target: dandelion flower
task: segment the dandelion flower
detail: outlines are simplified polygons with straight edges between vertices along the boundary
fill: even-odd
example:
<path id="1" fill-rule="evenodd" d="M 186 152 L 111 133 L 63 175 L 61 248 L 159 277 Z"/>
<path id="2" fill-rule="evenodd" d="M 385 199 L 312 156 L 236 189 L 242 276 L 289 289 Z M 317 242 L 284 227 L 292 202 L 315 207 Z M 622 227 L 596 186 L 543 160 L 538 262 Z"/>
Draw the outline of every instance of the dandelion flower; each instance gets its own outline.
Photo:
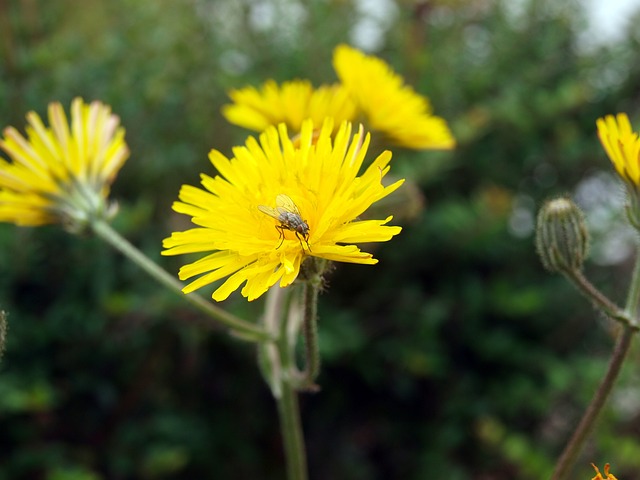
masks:
<path id="1" fill-rule="evenodd" d="M 591 479 L 594 480 L 617 480 L 617 479 L 614 475 L 609 473 L 610 465 L 609 463 L 605 464 L 604 469 L 604 473 L 605 477 L 603 477 L 598 468 L 592 462 L 591 466 L 596 470 L 597 475 Z"/>
<path id="2" fill-rule="evenodd" d="M 342 83 L 347 89 L 366 118 L 367 127 L 386 136 L 389 141 L 400 146 L 415 149 L 452 149 L 455 145 L 455 141 L 444 119 L 433 115 L 429 100 L 415 92 L 410 86 L 405 85 L 402 77 L 393 71 L 389 65 L 377 57 L 366 55 L 358 50 L 343 44 L 338 46 L 334 51 L 333 63 L 337 74 Z"/>
<path id="3" fill-rule="evenodd" d="M 26 139 L 13 126 L 4 129 L 4 138 L 0 140 L 0 148 L 8 155 L 10 162 L 0 157 L 0 221 L 26 226 L 36 226 L 52 223 L 61 223 L 73 230 L 82 228 L 92 218 L 106 216 L 112 211 L 106 201 L 110 185 L 130 153 L 124 140 L 124 129 L 119 126 L 119 118 L 111 113 L 110 107 L 96 101 L 86 105 L 79 97 L 71 103 L 71 121 L 69 126 L 63 107 L 58 103 L 51 103 L 48 108 L 50 127 L 46 127 L 36 112 L 29 112 L 27 116 Z"/>
<path id="4" fill-rule="evenodd" d="M 602 145 L 618 174 L 623 180 L 627 186 L 627 200 L 626 211 L 628 219 L 633 226 L 640 229 L 640 141 L 638 133 L 632 130 L 628 117 L 625 113 L 618 113 L 615 117 L 611 114 L 596 120 L 598 135 Z"/>
<path id="5" fill-rule="evenodd" d="M 599 138 L 607 154 L 621 178 L 626 182 L 636 189 L 640 188 L 640 140 L 638 134 L 632 130 L 628 117 L 625 113 L 618 113 L 616 116 L 610 115 L 597 119 L 596 123 Z"/>
<path id="6" fill-rule="evenodd" d="M 272 80 L 268 80 L 261 88 L 247 87 L 230 91 L 229 95 L 234 103 L 223 106 L 222 113 L 230 123 L 252 130 L 260 132 L 264 131 L 267 127 L 285 123 L 290 130 L 296 133 L 300 132 L 303 120 L 310 119 L 317 125 L 321 125 L 325 118 L 330 117 L 334 119 L 334 125 L 339 125 L 344 121 L 351 121 L 355 116 L 355 106 L 348 93 L 341 85 L 322 86 L 317 89 L 313 88 L 310 82 L 306 80 L 296 80 L 285 82 L 281 85 Z"/>
<path id="7" fill-rule="evenodd" d="M 181 280 L 199 277 L 182 289 L 186 294 L 223 278 L 228 277 L 213 293 L 213 300 L 222 301 L 244 284 L 241 293 L 250 300 L 256 299 L 278 282 L 280 287 L 286 287 L 295 280 L 305 257 L 312 256 L 329 260 L 365 264 L 378 263 L 371 254 L 360 250 L 354 243 L 387 241 L 400 232 L 400 227 L 386 225 L 393 217 L 380 220 L 362 220 L 358 219 L 372 204 L 393 192 L 402 184 L 403 179 L 385 187 L 381 181 L 389 170 L 390 151 L 383 152 L 362 174 L 358 175 L 369 144 L 369 136 L 360 131 L 351 138 L 351 123 L 343 122 L 332 139 L 333 124 L 331 119 L 326 119 L 316 137 L 313 121 L 303 121 L 301 135 L 295 142 L 290 140 L 286 126 L 270 127 L 257 139 L 249 137 L 245 146 L 233 148 L 234 158 L 230 159 L 213 149 L 208 158 L 220 174 L 214 178 L 201 174 L 203 188 L 184 185 L 173 208 L 176 212 L 189 215 L 197 227 L 183 232 L 175 232 L 163 242 L 165 255 L 208 252 L 204 257 L 181 268 L 179 274 Z"/>

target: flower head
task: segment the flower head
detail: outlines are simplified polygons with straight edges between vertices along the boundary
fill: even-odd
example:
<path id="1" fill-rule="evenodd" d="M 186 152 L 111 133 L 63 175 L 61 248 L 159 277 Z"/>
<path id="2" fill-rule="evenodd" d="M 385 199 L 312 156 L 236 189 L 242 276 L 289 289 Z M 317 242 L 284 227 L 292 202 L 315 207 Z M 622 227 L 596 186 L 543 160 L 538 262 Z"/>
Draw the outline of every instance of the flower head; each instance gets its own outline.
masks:
<path id="1" fill-rule="evenodd" d="M 335 70 L 342 83 L 348 90 L 367 119 L 367 127 L 382 133 L 394 144 L 413 149 L 452 149 L 455 145 L 455 141 L 444 119 L 433 115 L 429 100 L 415 92 L 410 86 L 405 85 L 402 77 L 396 73 L 382 60 L 373 56 L 366 55 L 358 50 L 343 44 L 335 48 L 333 61 Z"/>
<path id="2" fill-rule="evenodd" d="M 267 127 L 285 123 L 290 130 L 296 133 L 300 132 L 303 120 L 310 119 L 319 127 L 327 116 L 334 119 L 334 125 L 339 125 L 344 121 L 351 121 L 355 115 L 355 105 L 344 88 L 339 85 L 324 86 L 314 89 L 308 80 L 296 80 L 285 82 L 281 85 L 272 80 L 268 80 L 261 88 L 247 87 L 230 91 L 229 95 L 234 103 L 223 106 L 222 113 L 230 123 L 252 130 L 260 132 L 264 131 Z"/>
<path id="3" fill-rule="evenodd" d="M 619 112 L 616 116 L 608 115 L 597 120 L 598 135 L 603 146 L 618 174 L 626 182 L 628 194 L 626 208 L 627 217 L 633 226 L 640 230 L 640 140 L 637 132 L 633 132 L 627 115 Z"/>
<path id="4" fill-rule="evenodd" d="M 71 122 L 69 126 L 63 107 L 58 103 L 51 103 L 48 108 L 50 127 L 46 127 L 36 112 L 28 112 L 27 117 L 26 138 L 11 126 L 4 130 L 4 138 L 0 140 L 0 147 L 8 156 L 10 161 L 0 158 L 0 221 L 11 222 L 18 225 L 33 226 L 60 222 L 74 229 L 81 228 L 91 217 L 106 215 L 110 210 L 106 202 L 110 185 L 129 154 L 124 138 L 124 129 L 119 127 L 119 118 L 112 114 L 109 107 L 97 101 L 87 105 L 78 97 L 71 103 Z"/>
<path id="5" fill-rule="evenodd" d="M 313 256 L 330 260 L 366 264 L 378 263 L 370 253 L 362 252 L 354 243 L 387 241 L 400 232 L 400 227 L 386 225 L 392 217 L 381 220 L 357 220 L 371 205 L 395 190 L 404 182 L 398 181 L 387 187 L 382 185 L 382 179 L 389 170 L 390 152 L 383 153 L 359 176 L 370 138 L 360 130 L 351 140 L 351 124 L 343 122 L 332 139 L 333 123 L 327 118 L 315 139 L 313 121 L 303 121 L 300 137 L 295 143 L 289 138 L 286 126 L 271 127 L 261 134 L 259 140 L 249 137 L 245 146 L 233 148 L 234 158 L 230 159 L 213 149 L 208 158 L 220 174 L 214 178 L 201 174 L 203 189 L 184 185 L 172 209 L 190 216 L 198 227 L 182 232 L 176 232 L 164 241 L 164 255 L 209 252 L 206 256 L 180 269 L 179 277 L 183 280 L 199 276 L 182 290 L 188 293 L 218 280 L 228 277 L 212 294 L 217 302 L 225 299 L 243 284 L 242 294 L 250 300 L 257 298 L 278 281 L 283 288 L 295 281 L 305 256 Z"/>
<path id="6" fill-rule="evenodd" d="M 622 179 L 636 189 L 640 188 L 640 140 L 638 134 L 632 130 L 628 117 L 625 113 L 618 113 L 615 117 L 612 115 L 608 115 L 603 118 L 599 118 L 596 122 L 599 138 L 606 152 L 618 173 Z"/>
<path id="7" fill-rule="evenodd" d="M 604 473 L 605 477 L 603 477 L 598 468 L 592 463 L 591 465 L 595 470 L 597 474 L 596 476 L 591 479 L 594 480 L 617 480 L 617 479 L 614 475 L 609 473 L 610 464 L 609 463 L 605 464 L 604 469 Z"/>

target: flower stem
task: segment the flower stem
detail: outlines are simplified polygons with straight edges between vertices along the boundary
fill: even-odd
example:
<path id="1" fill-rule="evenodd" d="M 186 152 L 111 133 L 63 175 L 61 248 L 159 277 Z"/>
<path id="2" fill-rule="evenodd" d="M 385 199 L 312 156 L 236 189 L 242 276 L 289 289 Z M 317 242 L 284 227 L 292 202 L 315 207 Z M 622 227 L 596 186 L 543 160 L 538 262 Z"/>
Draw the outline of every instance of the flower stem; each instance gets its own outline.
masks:
<path id="1" fill-rule="evenodd" d="M 571 281 L 582 294 L 593 302 L 595 306 L 601 310 L 607 316 L 623 324 L 629 325 L 633 327 L 633 321 L 626 311 L 623 311 L 603 294 L 592 284 L 588 280 L 581 271 L 575 270 L 564 272 L 566 277 Z"/>
<path id="2" fill-rule="evenodd" d="M 105 220 L 97 219 L 92 222 L 91 226 L 94 233 L 136 264 L 158 282 L 182 297 L 208 316 L 227 327 L 237 336 L 248 341 L 256 342 L 272 340 L 271 336 L 263 329 L 258 326 L 243 320 L 218 307 L 214 304 L 193 293 L 188 295 L 182 293 L 183 285 L 174 277 L 157 265 L 117 232 Z"/>
<path id="3" fill-rule="evenodd" d="M 638 309 L 640 301 L 640 258 L 636 258 L 636 261 L 627 297 L 625 308 L 625 312 L 631 319 L 631 326 L 637 329 L 638 327 Z"/>
<path id="4" fill-rule="evenodd" d="M 618 339 L 611 358 L 607 372 L 591 401 L 579 424 L 558 461 L 552 476 L 552 480 L 563 480 L 567 478 L 579 455 L 614 385 L 630 347 L 635 330 L 625 324 L 622 333 Z"/>
<path id="5" fill-rule="evenodd" d="M 303 434 L 301 424 L 298 399 L 297 397 L 298 393 L 290 381 L 284 381 L 282 387 L 281 395 L 277 400 L 281 431 L 283 438 L 287 467 L 287 480 L 308 480 L 307 472 L 306 455 Z"/>
<path id="6" fill-rule="evenodd" d="M 308 480 L 305 446 L 296 387 L 294 380 L 295 365 L 294 352 L 289 336 L 288 321 L 295 321 L 295 316 L 282 316 L 277 347 L 280 358 L 281 369 L 280 374 L 280 395 L 275 396 L 278 409 L 287 465 L 287 480 Z"/>
<path id="7" fill-rule="evenodd" d="M 622 322 L 622 332 L 618 338 L 606 373 L 582 418 L 557 463 L 551 479 L 556 480 L 565 480 L 569 475 L 605 404 L 619 375 L 630 348 L 633 337 L 638 330 L 637 314 L 640 297 L 640 259 L 636 259 L 635 265 L 625 307 L 622 317 L 627 320 Z M 613 305 L 605 296 L 601 297 L 606 300 L 605 304 Z M 610 313 L 606 308 L 605 313 Z"/>
<path id="8" fill-rule="evenodd" d="M 6 312 L 0 309 L 0 359 L 1 361 L 5 346 L 6 338 L 7 325 L 6 316 Z"/>
<path id="9" fill-rule="evenodd" d="M 319 389 L 314 383 L 320 371 L 320 359 L 318 342 L 317 323 L 317 310 L 319 287 L 315 282 L 305 282 L 303 293 L 303 331 L 305 343 L 305 358 L 306 362 L 302 382 L 300 386 L 301 388 L 313 391 Z"/>

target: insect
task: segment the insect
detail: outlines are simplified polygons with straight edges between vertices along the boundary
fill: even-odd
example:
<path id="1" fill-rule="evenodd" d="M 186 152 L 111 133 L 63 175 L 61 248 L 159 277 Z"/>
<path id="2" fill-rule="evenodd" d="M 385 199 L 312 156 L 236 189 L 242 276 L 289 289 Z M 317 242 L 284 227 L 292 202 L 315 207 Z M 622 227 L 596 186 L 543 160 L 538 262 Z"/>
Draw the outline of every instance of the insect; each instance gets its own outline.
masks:
<path id="1" fill-rule="evenodd" d="M 275 219 L 280 223 L 274 227 L 280 232 L 280 244 L 275 248 L 280 248 L 285 239 L 284 232 L 286 230 L 293 231 L 300 242 L 304 251 L 303 239 L 306 244 L 309 251 L 311 251 L 308 241 L 309 237 L 309 226 L 305 219 L 303 220 L 298 208 L 291 198 L 283 193 L 276 196 L 276 208 L 263 205 L 258 205 L 258 209 L 263 213 Z"/>

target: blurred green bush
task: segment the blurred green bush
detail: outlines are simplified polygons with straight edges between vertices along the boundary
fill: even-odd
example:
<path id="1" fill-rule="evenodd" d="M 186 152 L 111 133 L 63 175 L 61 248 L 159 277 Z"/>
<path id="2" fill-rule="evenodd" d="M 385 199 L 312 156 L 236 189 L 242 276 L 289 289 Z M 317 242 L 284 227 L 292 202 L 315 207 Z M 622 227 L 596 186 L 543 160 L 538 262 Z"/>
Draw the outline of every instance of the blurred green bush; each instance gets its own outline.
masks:
<path id="1" fill-rule="evenodd" d="M 58 1 L 16 0 L 0 3 L 0 120 L 21 129 L 28 109 L 44 114 L 48 101 L 68 103 L 75 96 L 105 101 L 122 117 L 132 154 L 112 190 L 122 209 L 115 226 L 152 257 L 176 272 L 180 260 L 160 258 L 161 241 L 180 222 L 169 209 L 182 183 L 197 184 L 200 172 L 212 173 L 206 154 L 213 147 L 227 153 L 248 134 L 224 122 L 219 112 L 229 88 L 300 77 L 319 83 L 333 81 L 331 49 L 340 42 L 367 41 L 419 91 L 431 97 L 436 113 L 449 120 L 460 144 L 453 154 L 394 151 L 393 172 L 416 182 L 425 204 L 394 241 L 377 248 L 377 267 L 338 266 L 321 301 L 322 392 L 301 399 L 313 479 L 537 479 L 546 477 L 604 370 L 613 331 L 562 279 L 544 273 L 535 255 L 531 233 L 537 204 L 556 193 L 577 192 L 587 208 L 593 196 L 616 197 L 620 192 L 585 189 L 611 170 L 595 136 L 595 118 L 621 110 L 640 120 L 640 34 L 631 27 L 617 44 L 593 44 L 581 3 L 572 1 L 388 1 L 371 3 L 342 0 L 187 1 L 115 0 Z M 201 331 L 196 325 L 197 313 L 153 284 L 144 274 L 94 238 L 74 238 L 56 228 L 23 229 L 3 224 L 0 229 L 0 307 L 10 313 L 7 348 L 0 367 L 0 479 L 281 479 L 284 473 L 275 407 L 257 372 L 254 351 L 219 332 Z M 630 367 L 575 477 L 590 478 L 589 462 L 615 464 L 618 478 L 635 478 L 640 471 L 640 409 L 634 397 L 638 376 Z M 618 256 L 607 265 L 588 265 L 588 274 L 612 296 L 624 289 L 630 262 Z M 225 305 L 247 318 L 259 316 L 262 305 L 235 297 Z M 623 222 L 607 202 L 605 220 L 592 228 L 611 232 Z M 611 237 L 596 238 L 597 249 Z"/>

